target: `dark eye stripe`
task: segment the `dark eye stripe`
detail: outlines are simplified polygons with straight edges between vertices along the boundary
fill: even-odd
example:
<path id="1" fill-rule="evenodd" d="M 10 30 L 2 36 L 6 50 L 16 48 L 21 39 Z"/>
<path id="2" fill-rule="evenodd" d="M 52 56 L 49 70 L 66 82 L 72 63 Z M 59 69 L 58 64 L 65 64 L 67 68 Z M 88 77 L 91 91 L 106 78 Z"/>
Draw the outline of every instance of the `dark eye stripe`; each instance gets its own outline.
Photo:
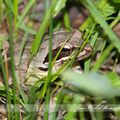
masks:
<path id="1" fill-rule="evenodd" d="M 67 48 L 63 48 L 56 60 L 60 60 L 61 58 L 70 56 L 72 52 L 74 49 L 74 48 L 69 49 Z M 52 51 L 52 59 L 54 59 L 60 49 L 60 47 L 58 47 L 58 48 Z M 48 62 L 48 55 L 47 55 L 43 63 Z"/>
<path id="2" fill-rule="evenodd" d="M 66 48 L 64 48 L 63 47 L 62 52 L 70 52 L 70 49 Z"/>

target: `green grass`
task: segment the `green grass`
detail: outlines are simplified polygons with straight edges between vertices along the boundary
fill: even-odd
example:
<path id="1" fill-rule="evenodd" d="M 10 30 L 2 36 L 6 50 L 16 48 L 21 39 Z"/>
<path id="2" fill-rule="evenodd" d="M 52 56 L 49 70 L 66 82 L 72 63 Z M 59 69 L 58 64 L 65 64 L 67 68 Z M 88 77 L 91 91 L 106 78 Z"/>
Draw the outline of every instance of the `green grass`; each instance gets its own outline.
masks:
<path id="1" fill-rule="evenodd" d="M 27 4 L 25 4 L 21 15 L 18 10 L 20 4 L 24 1 L 12 0 L 0 0 L 0 27 L 4 26 L 3 22 L 5 18 L 7 22 L 6 29 L 7 33 L 4 39 L 2 35 L 5 31 L 0 30 L 0 72 L 3 77 L 3 85 L 5 89 L 0 85 L 0 97 L 6 98 L 7 106 L 7 116 L 8 120 L 17 120 L 21 119 L 28 120 L 28 119 L 33 120 L 37 118 L 43 111 L 38 111 L 44 108 L 44 115 L 42 117 L 46 120 L 50 117 L 54 120 L 56 120 L 61 108 L 63 112 L 59 114 L 66 120 L 74 120 L 80 119 L 84 120 L 87 116 L 85 112 L 79 109 L 88 104 L 92 107 L 86 110 L 90 113 L 91 120 L 99 119 L 103 120 L 104 114 L 100 111 L 98 112 L 93 109 L 93 105 L 91 101 L 93 101 L 98 105 L 102 103 L 104 98 L 109 105 L 115 105 L 120 103 L 114 96 L 119 96 L 120 90 L 120 77 L 115 70 L 119 62 L 120 40 L 113 31 L 112 29 L 120 20 L 120 10 L 118 6 L 119 2 L 114 0 L 113 1 L 105 0 L 76 0 L 77 5 L 83 4 L 90 13 L 88 17 L 82 24 L 79 28 L 82 32 L 84 41 L 83 45 L 78 47 L 66 62 L 53 74 L 52 72 L 52 68 L 56 60 L 65 44 L 71 37 L 66 40 L 62 47 L 58 52 L 54 59 L 52 59 L 52 46 L 53 34 L 55 30 L 59 31 L 62 27 L 67 31 L 71 31 L 72 29 L 70 22 L 68 8 L 69 0 L 54 0 L 50 3 L 46 0 L 44 2 L 44 8 L 43 19 L 41 23 L 39 23 L 38 31 L 32 27 L 36 24 L 29 18 L 32 8 L 37 5 L 36 0 L 29 0 Z M 29 61 L 30 63 L 36 55 L 46 33 L 49 35 L 49 54 L 48 61 L 49 59 L 48 75 L 39 80 L 33 85 L 29 85 L 27 86 L 22 83 L 16 72 L 16 69 L 14 57 L 15 54 L 14 51 L 15 46 L 14 41 L 18 42 L 20 38 L 21 41 L 20 52 L 18 56 L 20 65 L 22 60 L 22 56 L 27 43 L 29 39 L 33 38 L 34 40 L 31 45 Z M 75 72 L 71 69 L 75 60 L 78 55 L 84 48 L 88 43 L 92 46 L 93 50 L 91 56 L 83 61 L 83 73 L 79 74 Z M 9 42 L 9 54 L 10 62 L 7 64 L 5 56 L 2 55 L 4 50 L 2 38 Z M 112 64 L 113 70 L 105 72 L 100 68 L 112 58 L 113 58 Z M 55 18 L 61 11 L 62 17 L 58 22 Z M 119 118 L 120 116 L 120 111 L 112 110 L 115 112 L 115 116 Z M 12 79 L 12 85 L 9 85 L 9 77 L 13 78 Z M 53 112 L 50 107 L 51 101 L 54 106 Z M 96 60 L 95 57 L 99 51 L 99 59 Z M 21 106 L 23 110 L 22 116 L 20 111 Z M 11 76 L 7 73 L 11 71 Z"/>

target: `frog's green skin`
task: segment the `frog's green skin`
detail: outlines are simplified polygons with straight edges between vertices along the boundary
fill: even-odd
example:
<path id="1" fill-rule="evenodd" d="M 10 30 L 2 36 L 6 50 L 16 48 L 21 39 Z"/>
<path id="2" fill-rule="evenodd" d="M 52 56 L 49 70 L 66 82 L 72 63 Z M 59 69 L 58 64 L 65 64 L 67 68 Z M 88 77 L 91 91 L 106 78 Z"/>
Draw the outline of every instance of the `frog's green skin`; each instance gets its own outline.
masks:
<path id="1" fill-rule="evenodd" d="M 31 74 L 36 76 L 40 78 L 46 75 L 47 73 L 46 68 L 48 68 L 48 62 L 47 57 L 49 52 L 48 37 L 45 37 L 36 56 L 33 59 L 29 65 L 30 66 L 26 66 L 28 65 L 28 59 L 30 55 L 29 53 L 31 44 L 31 42 L 28 42 L 26 46 L 22 57 L 21 66 L 19 70 L 20 75 L 19 73 L 21 79 L 24 81 L 26 77 L 27 80 L 26 81 L 27 84 L 31 83 L 34 84 L 36 80 L 36 77 L 32 77 Z M 72 31 L 74 32 L 68 32 L 62 31 L 58 32 L 53 35 L 53 42 L 52 46 L 54 57 L 56 56 L 55 52 L 59 50 L 62 45 L 66 42 L 65 46 L 63 48 L 67 49 L 67 51 L 61 51 L 59 58 L 56 61 L 54 67 L 57 70 L 61 65 L 62 64 L 61 61 L 66 60 L 74 50 L 74 49 L 78 47 L 78 45 L 82 45 L 83 41 L 81 38 L 82 38 L 82 35 L 80 31 L 76 30 Z M 78 55 L 77 60 L 79 61 L 87 57 L 91 54 L 92 49 L 90 45 L 88 43 L 84 48 L 82 52 Z M 18 55 L 20 50 L 18 49 L 20 45 L 18 44 L 16 44 L 15 51 L 16 55 L 15 56 L 15 63 L 17 67 L 19 63 Z M 26 72 L 27 72 L 27 76 L 26 76 Z M 18 67 L 15 68 L 18 69 Z"/>

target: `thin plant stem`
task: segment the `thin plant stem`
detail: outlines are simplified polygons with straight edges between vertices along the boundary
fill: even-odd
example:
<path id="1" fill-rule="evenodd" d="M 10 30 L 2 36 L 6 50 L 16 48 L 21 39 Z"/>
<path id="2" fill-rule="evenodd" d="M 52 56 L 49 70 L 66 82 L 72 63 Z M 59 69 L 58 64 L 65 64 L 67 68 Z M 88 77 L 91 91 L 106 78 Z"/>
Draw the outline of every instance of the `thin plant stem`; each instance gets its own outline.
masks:
<path id="1" fill-rule="evenodd" d="M 49 61 L 48 74 L 48 78 L 44 85 L 46 90 L 48 87 L 49 89 L 47 91 L 46 98 L 45 102 L 46 100 L 46 106 L 47 104 L 46 108 L 45 115 L 44 119 L 47 120 L 48 120 L 49 114 L 49 110 L 50 96 L 50 86 L 52 74 L 52 45 L 53 31 L 53 23 L 52 16 L 51 14 L 50 21 L 50 26 L 49 31 L 50 29 L 49 34 L 50 32 L 49 46 Z"/>
<path id="2" fill-rule="evenodd" d="M 8 73 L 7 73 L 8 72 L 8 69 L 6 65 L 4 65 L 4 62 L 1 62 L 1 61 L 3 61 L 1 50 L 0 52 L 1 55 L 0 56 L 1 69 L 2 69 L 3 79 L 4 80 L 4 85 L 5 85 L 5 92 L 6 92 L 6 101 L 7 101 L 7 118 L 9 120 L 12 118 L 12 108 L 11 108 L 11 100 L 10 100 L 10 94 L 9 93 Z M 6 67 L 5 66 L 6 66 Z"/>
<path id="3" fill-rule="evenodd" d="M 11 10 L 10 7 L 9 8 L 6 4 L 7 7 L 8 17 L 9 33 L 9 37 L 10 49 L 10 56 L 11 60 L 10 58 L 11 70 L 12 77 L 13 87 L 13 99 L 14 109 L 14 113 L 15 117 L 14 115 L 15 118 L 13 119 L 18 120 L 20 119 L 19 115 L 20 117 L 19 113 L 19 109 L 17 99 L 17 81 L 15 71 L 14 58 L 14 54 L 13 39 L 13 35 L 12 22 L 12 18 L 13 20 L 12 15 L 13 15 Z"/>

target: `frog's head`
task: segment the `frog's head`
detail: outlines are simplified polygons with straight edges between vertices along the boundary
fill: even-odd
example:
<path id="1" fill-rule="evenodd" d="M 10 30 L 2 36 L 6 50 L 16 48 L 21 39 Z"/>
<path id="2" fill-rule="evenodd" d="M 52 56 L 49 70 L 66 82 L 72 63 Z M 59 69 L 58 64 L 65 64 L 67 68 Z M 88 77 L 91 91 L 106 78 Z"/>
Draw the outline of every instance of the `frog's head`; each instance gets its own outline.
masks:
<path id="1" fill-rule="evenodd" d="M 55 58 L 56 58 L 54 66 L 58 69 L 65 61 L 69 59 L 69 57 L 73 54 L 73 56 L 76 55 L 72 53 L 76 51 L 74 50 L 78 50 L 81 49 L 81 51 L 79 53 L 76 58 L 76 61 L 80 61 L 90 56 L 92 52 L 92 46 L 91 48 L 90 44 L 86 44 L 83 48 L 82 50 L 81 47 L 82 46 L 83 46 L 84 41 L 80 38 L 82 38 L 82 35 L 80 31 L 76 30 L 75 30 L 72 35 L 68 40 L 66 39 L 67 40 L 63 40 L 63 39 L 56 43 L 57 47 L 54 47 L 53 51 L 52 49 L 52 58 L 53 62 Z M 45 68 L 48 66 L 48 61 L 49 63 L 48 59 L 49 53 L 48 53 L 45 58 L 43 62 L 46 67 Z M 59 56 L 58 54 L 59 52 Z M 46 68 L 45 70 L 47 70 Z M 60 42 L 61 41 L 63 42 Z"/>

